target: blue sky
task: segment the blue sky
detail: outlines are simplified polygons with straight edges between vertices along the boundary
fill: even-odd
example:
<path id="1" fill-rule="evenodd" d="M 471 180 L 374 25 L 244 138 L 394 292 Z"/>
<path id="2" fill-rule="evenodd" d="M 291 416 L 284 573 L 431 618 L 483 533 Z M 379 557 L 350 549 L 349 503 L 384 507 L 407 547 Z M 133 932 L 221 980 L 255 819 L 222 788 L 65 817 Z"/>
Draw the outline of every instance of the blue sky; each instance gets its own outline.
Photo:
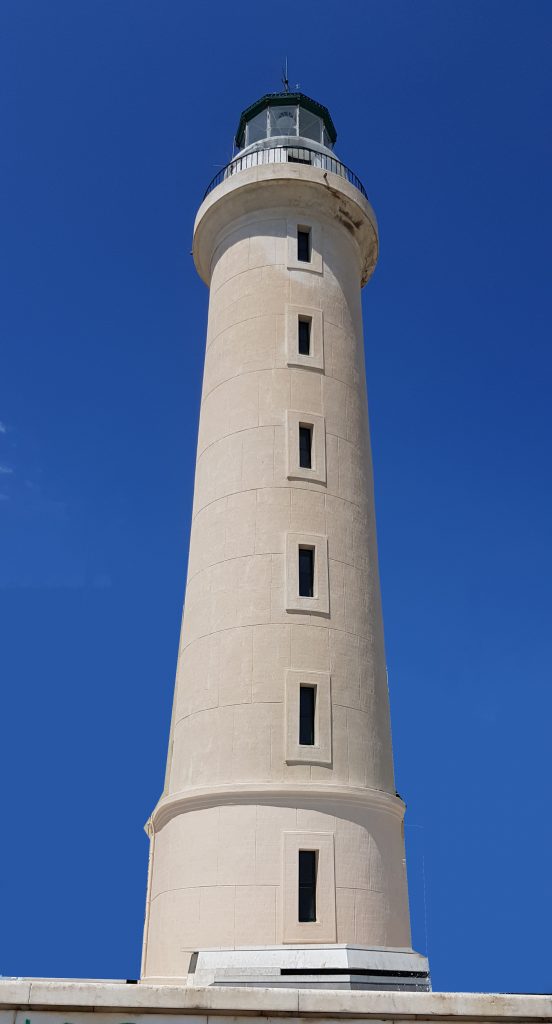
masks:
<path id="1" fill-rule="evenodd" d="M 550 991 L 550 769 L 552 562 L 550 251 L 552 234 L 550 129 L 552 4 L 530 0 L 372 0 L 292 5 L 214 2 L 199 6 L 176 0 L 3 0 L 0 12 L 1 165 L 0 614 L 2 844 L 0 974 L 137 978 L 146 882 L 147 841 L 142 829 L 162 786 L 186 565 L 207 301 L 189 254 L 194 214 L 210 177 L 228 160 L 239 112 L 260 95 L 279 88 L 280 66 L 287 53 L 291 83 L 330 107 L 338 132 L 337 154 L 362 178 L 380 220 L 381 263 L 364 294 L 367 369 L 375 466 L 379 541 L 398 789 L 408 802 L 406 831 L 415 946 L 429 953 L 436 989 Z"/>

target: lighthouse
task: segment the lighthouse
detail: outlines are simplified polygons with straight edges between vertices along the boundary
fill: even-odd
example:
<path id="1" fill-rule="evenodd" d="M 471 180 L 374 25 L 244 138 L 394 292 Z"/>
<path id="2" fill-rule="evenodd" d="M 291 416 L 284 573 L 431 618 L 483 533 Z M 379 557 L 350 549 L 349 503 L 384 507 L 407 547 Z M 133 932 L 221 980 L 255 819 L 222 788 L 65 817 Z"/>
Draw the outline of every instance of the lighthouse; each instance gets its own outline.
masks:
<path id="1" fill-rule="evenodd" d="M 141 980 L 0 977 L 0 1024 L 68 1024 L 113 1024 L 150 1019 L 161 1024 L 234 1024 L 382 1022 L 536 1024 L 552 1020 L 550 995 L 431 991 L 428 960 L 411 947 L 403 826 L 405 807 L 395 788 L 378 567 L 360 293 L 375 268 L 378 248 L 377 222 L 360 179 L 335 155 L 336 130 L 327 109 L 303 94 L 286 92 L 264 96 L 240 115 L 235 155 L 208 186 L 194 228 L 193 257 L 210 296 L 186 591 L 164 789 L 146 825 L 150 846 Z"/>
<path id="2" fill-rule="evenodd" d="M 152 983 L 428 989 L 428 960 L 412 951 L 403 832 L 404 805 L 395 788 L 378 564 L 360 293 L 375 268 L 378 251 L 377 221 L 360 179 L 335 156 L 336 131 L 328 109 L 302 93 L 267 94 L 241 114 L 236 135 L 237 156 L 210 183 L 194 224 L 193 253 L 196 269 L 210 291 L 187 581 L 164 790 L 146 828 L 151 839 L 141 980 Z"/>

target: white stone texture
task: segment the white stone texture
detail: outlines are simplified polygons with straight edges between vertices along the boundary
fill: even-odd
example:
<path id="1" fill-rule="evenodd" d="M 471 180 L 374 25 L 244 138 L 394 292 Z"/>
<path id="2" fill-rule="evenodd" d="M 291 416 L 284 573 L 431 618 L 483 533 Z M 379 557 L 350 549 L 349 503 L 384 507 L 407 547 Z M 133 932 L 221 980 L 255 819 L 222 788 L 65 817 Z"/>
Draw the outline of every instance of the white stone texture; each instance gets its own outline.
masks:
<path id="1" fill-rule="evenodd" d="M 291 1024 L 300 1024 L 307 1018 L 314 1024 L 330 1021 L 370 1020 L 403 1024 L 414 1019 L 423 1024 L 447 1020 L 462 1024 L 515 1023 L 536 1024 L 552 1020 L 552 997 L 548 995 L 488 993 L 304 990 L 280 988 L 215 987 L 199 988 L 188 983 L 177 985 L 164 978 L 163 983 L 130 985 L 122 981 L 98 981 L 54 979 L 0 978 L 0 1011 L 3 1024 L 67 1024 L 121 1024 L 130 1020 L 137 1024 L 170 1024 L 177 1017 L 186 1019 L 187 1024 L 208 1024 L 215 1016 L 221 1024 L 265 1024 L 285 1018 Z"/>
<path id="2" fill-rule="evenodd" d="M 312 168 L 272 165 L 243 171 L 213 191 L 199 210 L 194 245 L 195 265 L 211 287 L 189 561 L 165 792 L 152 821 L 152 851 L 144 947 L 143 977 L 179 979 L 186 974 L 189 954 L 198 948 L 284 942 L 284 905 L 296 905 L 296 893 L 284 892 L 284 832 L 297 829 L 332 834 L 335 853 L 334 930 L 337 942 L 409 947 L 410 939 L 400 802 L 395 797 L 379 581 L 364 363 L 360 288 L 375 260 L 373 214 L 358 192 L 344 180 Z M 331 751 L 328 763 L 287 758 L 286 677 L 295 672 L 323 674 L 328 681 Z M 290 445 L 285 423 L 307 413 L 325 438 L 325 477 L 310 479 L 289 474 Z M 295 572 L 297 541 L 317 544 L 318 596 L 297 599 Z M 290 322 L 299 313 L 313 316 L 315 367 L 290 360 Z M 312 227 L 313 265 L 298 264 L 293 254 L 298 224 Z M 201 806 L 185 804 L 200 792 Z M 309 787 L 322 787 L 315 800 Z"/>

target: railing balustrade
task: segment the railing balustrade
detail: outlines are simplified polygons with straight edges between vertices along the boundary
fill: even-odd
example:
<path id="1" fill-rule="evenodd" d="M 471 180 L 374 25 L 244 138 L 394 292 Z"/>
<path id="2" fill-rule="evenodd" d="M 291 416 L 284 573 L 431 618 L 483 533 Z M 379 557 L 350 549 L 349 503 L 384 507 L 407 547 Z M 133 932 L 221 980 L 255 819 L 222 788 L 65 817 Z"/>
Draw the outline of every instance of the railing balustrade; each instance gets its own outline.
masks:
<path id="1" fill-rule="evenodd" d="M 367 200 L 367 195 L 363 185 L 357 176 L 339 160 L 329 154 L 303 147 L 291 145 L 284 145 L 275 147 L 255 150 L 237 157 L 232 160 L 213 177 L 206 190 L 205 197 L 219 184 L 231 176 L 247 168 L 265 164 L 282 163 L 302 163 L 321 168 L 343 177 L 357 188 Z"/>

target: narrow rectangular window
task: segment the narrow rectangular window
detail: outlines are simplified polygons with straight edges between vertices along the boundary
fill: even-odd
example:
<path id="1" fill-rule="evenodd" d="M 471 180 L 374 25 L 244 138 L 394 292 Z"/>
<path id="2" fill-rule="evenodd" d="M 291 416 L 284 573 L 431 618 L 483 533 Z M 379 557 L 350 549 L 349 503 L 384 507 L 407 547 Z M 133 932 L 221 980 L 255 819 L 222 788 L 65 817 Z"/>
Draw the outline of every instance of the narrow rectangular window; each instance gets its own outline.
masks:
<path id="1" fill-rule="evenodd" d="M 300 685 L 299 700 L 300 698 L 299 717 L 299 745 L 315 746 L 315 720 L 316 698 L 316 686 Z"/>
<path id="2" fill-rule="evenodd" d="M 298 922 L 316 922 L 316 892 L 317 870 L 317 851 L 309 850 L 299 850 L 299 882 L 298 905 Z"/>
<path id="3" fill-rule="evenodd" d="M 299 597 L 314 597 L 314 548 L 310 547 L 299 547 Z"/>
<path id="4" fill-rule="evenodd" d="M 301 262 L 310 262 L 311 258 L 311 233 L 309 228 L 297 228 L 297 259 Z"/>
<path id="5" fill-rule="evenodd" d="M 312 426 L 304 425 L 299 425 L 299 464 L 301 468 L 312 469 L 312 436 L 313 430 Z"/>
<path id="6" fill-rule="evenodd" d="M 311 348 L 311 331 L 312 319 L 305 317 L 298 317 L 298 352 L 300 355 L 309 356 Z"/>

